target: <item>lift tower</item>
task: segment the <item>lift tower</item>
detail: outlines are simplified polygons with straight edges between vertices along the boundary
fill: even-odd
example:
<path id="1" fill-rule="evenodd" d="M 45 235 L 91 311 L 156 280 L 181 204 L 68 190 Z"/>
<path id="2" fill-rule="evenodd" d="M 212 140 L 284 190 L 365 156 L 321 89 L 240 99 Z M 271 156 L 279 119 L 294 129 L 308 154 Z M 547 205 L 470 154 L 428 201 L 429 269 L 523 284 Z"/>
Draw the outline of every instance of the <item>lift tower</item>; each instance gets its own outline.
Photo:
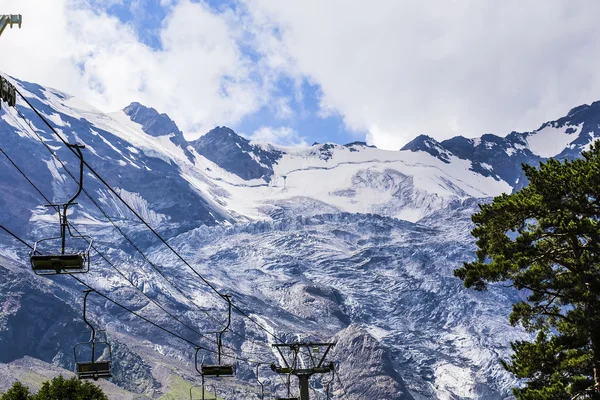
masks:
<path id="1" fill-rule="evenodd" d="M 18 14 L 19 15 L 8 15 L 0 14 L 0 34 L 1 36 L 4 30 L 9 24 L 12 30 L 13 24 L 17 24 L 19 28 L 21 28 L 22 20 L 22 15 Z"/>
<path id="2" fill-rule="evenodd" d="M 271 369 L 278 374 L 289 375 L 294 375 L 298 377 L 300 394 L 299 400 L 309 400 L 309 378 L 315 374 L 321 374 L 333 372 L 335 367 L 333 362 L 324 362 L 329 352 L 335 345 L 335 343 L 325 343 L 297 342 L 295 343 L 275 344 L 271 345 L 276 348 L 283 360 L 284 366 L 277 366 L 275 363 L 271 364 Z M 287 358 L 282 350 L 287 348 Z M 287 360 L 290 355 L 292 360 Z M 302 352 L 301 349 L 307 350 Z"/>

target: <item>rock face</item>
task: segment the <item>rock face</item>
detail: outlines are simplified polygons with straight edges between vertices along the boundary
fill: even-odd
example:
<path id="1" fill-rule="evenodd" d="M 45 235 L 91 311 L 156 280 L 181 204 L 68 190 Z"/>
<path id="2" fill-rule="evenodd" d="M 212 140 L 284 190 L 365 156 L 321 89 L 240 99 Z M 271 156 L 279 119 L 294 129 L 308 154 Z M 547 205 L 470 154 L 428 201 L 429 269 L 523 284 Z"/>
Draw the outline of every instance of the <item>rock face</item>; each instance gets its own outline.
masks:
<path id="1" fill-rule="evenodd" d="M 343 354 L 349 354 L 344 365 L 339 368 L 338 374 L 341 382 L 346 384 L 334 393 L 339 396 L 343 395 L 349 399 L 370 399 L 375 398 L 383 400 L 413 400 L 401 377 L 394 369 L 389 351 L 378 341 L 366 331 L 356 326 L 351 326 L 337 333 L 334 339 L 337 343 L 336 347 L 332 354 L 332 358 L 341 358 Z M 360 379 L 355 378 L 360 375 Z"/>
<path id="2" fill-rule="evenodd" d="M 131 121 L 141 124 L 143 131 L 148 134 L 154 137 L 167 136 L 174 144 L 182 149 L 187 157 L 192 161 L 194 157 L 188 148 L 188 144 L 183 135 L 174 121 L 170 119 L 168 115 L 164 113 L 160 114 L 153 108 L 147 107 L 137 102 L 133 102 L 128 106 L 123 109 L 123 112 L 130 117 Z"/>
<path id="3" fill-rule="evenodd" d="M 183 137 L 183 133 L 179 129 L 174 121 L 170 119 L 168 115 L 163 113 L 161 114 L 157 112 L 154 108 L 147 107 L 137 102 L 133 102 L 122 110 L 124 113 L 129 116 L 131 120 L 142 125 L 142 129 L 148 134 L 155 137 L 172 134 Z"/>
<path id="4" fill-rule="evenodd" d="M 274 149 L 267 150 L 257 145 L 253 145 L 246 139 L 238 135 L 231 129 L 223 126 L 215 128 L 204 135 L 197 140 L 190 142 L 191 146 L 201 155 L 218 165 L 225 170 L 239 176 L 244 180 L 263 179 L 268 182 L 273 174 L 272 166 L 281 158 L 282 153 Z"/>
<path id="5" fill-rule="evenodd" d="M 202 356 L 213 361 L 216 346 L 213 332 L 223 327 L 227 315 L 224 301 L 205 285 L 198 273 L 222 293 L 232 293 L 235 304 L 253 319 L 234 313 L 230 331 L 225 334 L 225 359 L 233 363 L 237 354 L 237 379 L 215 381 L 222 398 L 256 398 L 255 366 L 246 359 L 268 363 L 278 360 L 268 332 L 287 341 L 338 340 L 333 356 L 339 365 L 334 398 L 373 399 L 503 399 L 517 382 L 500 367 L 499 359 L 510 356 L 510 341 L 528 337 L 521 329 L 508 326 L 508 313 L 518 294 L 504 287 L 491 287 L 487 294 L 465 290 L 452 271 L 474 256 L 470 217 L 480 203 L 525 185 L 519 162 L 537 163 L 551 157 L 574 158 L 597 136 L 600 104 L 576 107 L 567 116 L 528 133 L 512 133 L 503 139 L 492 134 L 473 139 L 458 137 L 441 142 L 422 135 L 398 152 L 382 151 L 359 142 L 342 145 L 328 143 L 302 148 L 284 148 L 252 143 L 228 128 L 218 127 L 189 144 L 170 117 L 135 102 L 121 112 L 105 115 L 60 92 L 34 84 L 16 81 L 34 104 L 70 142 L 86 144 L 85 158 L 113 189 L 189 263 L 189 267 L 154 236 L 108 188 L 86 170 L 83 193 L 68 218 L 79 230 L 95 238 L 91 272 L 80 278 L 121 305 L 96 295 L 90 305 L 90 318 L 106 331 L 114 349 L 115 376 L 111 381 L 131 394 L 156 398 L 166 393 L 175 398 L 189 398 L 189 386 L 200 382 L 193 363 L 195 346 L 203 347 Z M 66 276 L 36 277 L 28 266 L 29 249 L 0 231 L 0 391 L 11 384 L 1 375 L 18 363 L 21 368 L 51 365 L 73 371 L 73 345 L 86 339 L 86 327 L 81 320 L 82 285 Z M 0 145 L 46 197 L 55 202 L 67 200 L 78 188 L 67 171 L 76 172 L 77 160 L 28 108 L 19 107 L 36 130 L 29 129 L 10 108 L 0 110 Z M 58 234 L 57 216 L 42 206 L 46 202 L 4 156 L 0 154 L 0 222 L 29 243 Z M 266 367 L 260 373 L 268 393 L 283 395 L 288 387 Z M 329 376 L 314 377 L 310 384 L 322 398 Z M 50 151 L 55 152 L 64 164 L 53 158 Z"/>

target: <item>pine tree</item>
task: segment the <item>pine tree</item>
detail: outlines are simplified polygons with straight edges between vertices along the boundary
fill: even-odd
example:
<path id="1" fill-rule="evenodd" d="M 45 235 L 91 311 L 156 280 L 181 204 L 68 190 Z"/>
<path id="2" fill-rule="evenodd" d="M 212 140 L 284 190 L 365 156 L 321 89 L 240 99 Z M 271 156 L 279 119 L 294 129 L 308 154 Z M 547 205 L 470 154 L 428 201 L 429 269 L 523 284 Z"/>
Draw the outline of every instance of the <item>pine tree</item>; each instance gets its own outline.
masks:
<path id="1" fill-rule="evenodd" d="M 32 400 L 54 400 L 58 399 L 63 400 L 108 400 L 108 399 L 101 389 L 89 382 L 80 380 L 74 377 L 69 379 L 65 379 L 61 375 L 49 381 L 45 382 L 37 394 L 32 397 Z"/>
<path id="2" fill-rule="evenodd" d="M 30 400 L 31 396 L 28 388 L 19 382 L 17 380 L 10 389 L 5 393 L 0 396 L 0 400 Z"/>
<path id="3" fill-rule="evenodd" d="M 480 205 L 480 211 L 472 216 L 475 227 L 472 233 L 477 240 L 477 261 L 466 263 L 455 271 L 455 275 L 463 280 L 466 287 L 484 291 L 491 282 L 507 282 L 515 288 L 526 292 L 526 298 L 514 304 L 509 320 L 512 325 L 520 324 L 538 337 L 532 342 L 520 341 L 511 344 L 514 352 L 509 361 L 503 361 L 504 367 L 526 383 L 513 391 L 519 400 L 548 399 L 600 399 L 600 142 L 596 142 L 589 151 L 582 153 L 583 158 L 564 162 L 550 159 L 537 168 L 524 165 L 524 171 L 530 183 L 521 191 L 496 197 L 491 203 Z"/>
<path id="4" fill-rule="evenodd" d="M 30 394 L 29 389 L 17 381 L 13 385 L 8 391 L 0 396 L 0 400 L 109 400 L 100 388 L 89 382 L 80 380 L 74 377 L 69 379 L 59 376 L 49 381 L 44 382 L 38 393 L 34 394 Z"/>

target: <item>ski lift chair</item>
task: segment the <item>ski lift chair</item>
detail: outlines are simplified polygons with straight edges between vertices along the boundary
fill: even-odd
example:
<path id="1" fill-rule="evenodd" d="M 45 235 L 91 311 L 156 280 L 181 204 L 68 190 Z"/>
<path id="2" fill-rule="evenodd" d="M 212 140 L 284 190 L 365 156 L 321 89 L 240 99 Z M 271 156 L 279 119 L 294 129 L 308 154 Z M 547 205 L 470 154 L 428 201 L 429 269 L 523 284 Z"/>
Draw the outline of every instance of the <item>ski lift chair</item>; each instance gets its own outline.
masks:
<path id="1" fill-rule="evenodd" d="M 98 340 L 96 336 L 96 330 L 87 319 L 86 315 L 87 303 L 87 297 L 92 290 L 86 290 L 84 298 L 83 318 L 85 323 L 91 328 L 91 332 L 90 341 L 78 343 L 74 346 L 74 356 L 76 367 L 75 371 L 79 379 L 90 379 L 97 380 L 100 378 L 108 378 L 112 377 L 112 353 L 110 344 L 105 340 Z M 77 349 L 81 346 L 89 347 L 91 350 L 91 361 L 81 361 L 77 355 Z M 97 345 L 108 350 L 108 358 L 103 360 L 97 360 L 95 354 Z"/>
<path id="2" fill-rule="evenodd" d="M 232 306 L 231 299 L 231 295 L 221 295 L 228 303 L 228 321 L 224 329 L 217 333 L 217 337 L 218 357 L 217 364 L 204 364 L 204 356 L 201 363 L 201 369 L 198 369 L 198 351 L 202 348 L 196 348 L 195 359 L 196 369 L 202 376 L 231 377 L 235 375 L 235 364 L 225 364 L 221 362 L 222 354 L 222 335 L 229 329 L 231 322 L 231 312 Z"/>
<path id="3" fill-rule="evenodd" d="M 222 365 L 202 365 L 202 374 L 206 376 L 218 376 L 216 377 L 222 376 L 226 377 L 235 375 L 235 369 L 234 365 L 230 364 L 226 364 Z"/>
<path id="4" fill-rule="evenodd" d="M 50 204 L 45 206 L 49 207 L 53 207 L 58 210 L 60 221 L 60 236 L 42 239 L 35 242 L 34 247 L 30 255 L 30 263 L 35 274 L 40 275 L 69 274 L 88 272 L 90 267 L 90 253 L 92 246 L 93 239 L 89 236 L 73 234 L 67 218 L 68 207 L 75 204 L 75 200 L 79 195 L 83 188 L 83 156 L 81 150 L 85 146 L 67 144 L 70 148 L 75 149 L 79 157 L 80 161 L 79 187 L 77 192 L 67 203 L 61 204 Z M 43 254 L 39 249 L 40 243 L 47 242 L 59 242 L 61 243 L 60 252 L 53 252 L 49 254 Z M 87 244 L 85 248 L 79 251 L 67 251 L 67 236 L 72 239 L 85 240 Z"/>
<path id="5" fill-rule="evenodd" d="M 30 261 L 33 271 L 38 275 L 72 274 L 75 273 L 85 273 L 89 271 L 90 263 L 90 253 L 93 239 L 91 237 L 82 235 L 69 235 L 73 238 L 79 238 L 87 241 L 88 245 L 85 249 L 79 252 L 75 252 L 67 253 L 64 246 L 59 254 L 41 254 L 38 248 L 38 244 L 45 241 L 57 241 L 65 238 L 64 236 L 42 239 L 35 242 L 33 251 L 30 256 Z"/>

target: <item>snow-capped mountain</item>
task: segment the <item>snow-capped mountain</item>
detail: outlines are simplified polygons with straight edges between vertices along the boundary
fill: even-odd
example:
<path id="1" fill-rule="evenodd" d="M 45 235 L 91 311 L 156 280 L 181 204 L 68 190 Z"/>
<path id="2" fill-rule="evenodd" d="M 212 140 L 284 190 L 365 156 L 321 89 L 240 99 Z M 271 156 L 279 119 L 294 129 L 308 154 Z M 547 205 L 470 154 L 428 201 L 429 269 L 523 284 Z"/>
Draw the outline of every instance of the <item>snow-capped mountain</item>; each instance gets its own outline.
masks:
<path id="1" fill-rule="evenodd" d="M 85 144 L 85 160 L 205 278 L 223 292 L 232 293 L 235 303 L 273 334 L 286 340 L 337 340 L 332 356 L 339 364 L 339 375 L 333 386 L 335 399 L 502 399 L 509 395 L 514 379 L 500 368 L 499 359 L 509 355 L 509 341 L 526 336 L 520 329 L 508 326 L 507 316 L 517 294 L 503 287 L 493 287 L 486 294 L 465 290 L 451 272 L 474 255 L 470 218 L 480 202 L 525 185 L 519 163 L 536 163 L 549 157 L 574 158 L 599 135 L 600 103 L 575 108 L 564 118 L 543 124 L 537 131 L 471 139 L 458 137 L 441 142 L 421 135 L 399 151 L 383 151 L 357 141 L 343 146 L 329 143 L 293 148 L 251 142 L 226 127 L 217 127 L 195 141 L 188 141 L 172 119 L 137 102 L 108 115 L 65 93 L 26 82 L 11 80 L 67 141 Z M 101 255 L 93 253 L 91 272 L 80 277 L 90 285 L 152 321 L 210 349 L 215 345 L 169 317 L 147 298 L 154 300 L 199 332 L 213 332 L 225 319 L 224 303 L 135 217 L 96 177 L 86 172 L 83 183 L 88 195 L 82 194 L 68 219 L 83 232 L 92 236 Z M 81 317 L 82 286 L 68 277 L 35 277 L 28 266 L 28 248 L 0 233 L 0 364 L 0 390 L 6 388 L 27 364 L 40 377 L 48 364 L 73 370 L 72 345 L 86 337 Z M 193 366 L 193 346 L 148 324 L 99 296 L 90 305 L 95 322 L 105 327 L 114 349 L 115 377 L 110 381 L 124 390 L 114 398 L 145 398 L 171 392 L 172 398 L 189 398 L 189 384 L 200 382 Z M 27 121 L 5 106 L 0 112 L 0 147 L 51 201 L 65 201 L 76 191 L 76 185 L 52 151 L 76 174 L 79 162 L 24 103 L 16 105 Z M 58 218 L 44 205 L 44 200 L 4 155 L 0 153 L 0 223 L 30 242 L 57 234 Z M 278 362 L 270 346 L 274 339 L 245 317 L 235 313 L 231 333 L 226 333 L 225 342 L 239 357 Z M 216 382 L 222 398 L 258 398 L 254 365 L 239 361 L 237 378 Z M 285 384 L 266 367 L 261 373 L 269 392 L 285 393 Z M 312 397 L 323 397 L 327 377 L 314 376 Z M 106 260 L 123 272 L 125 281 Z"/>
<path id="2" fill-rule="evenodd" d="M 485 176 L 490 176 L 506 182 L 516 191 L 527 184 L 521 168 L 521 164 L 529 164 L 536 165 L 540 162 L 549 158 L 564 159 L 570 159 L 578 157 L 581 152 L 588 149 L 592 142 L 599 137 L 600 133 L 600 101 L 587 105 L 582 105 L 574 108 L 564 117 L 557 120 L 544 123 L 538 129 L 531 132 L 512 132 L 504 138 L 487 133 L 479 138 L 470 139 L 460 136 L 440 142 L 423 134 L 403 147 L 402 150 L 423 151 L 432 155 L 445 162 L 450 162 L 451 155 L 471 162 L 470 170 Z"/>

